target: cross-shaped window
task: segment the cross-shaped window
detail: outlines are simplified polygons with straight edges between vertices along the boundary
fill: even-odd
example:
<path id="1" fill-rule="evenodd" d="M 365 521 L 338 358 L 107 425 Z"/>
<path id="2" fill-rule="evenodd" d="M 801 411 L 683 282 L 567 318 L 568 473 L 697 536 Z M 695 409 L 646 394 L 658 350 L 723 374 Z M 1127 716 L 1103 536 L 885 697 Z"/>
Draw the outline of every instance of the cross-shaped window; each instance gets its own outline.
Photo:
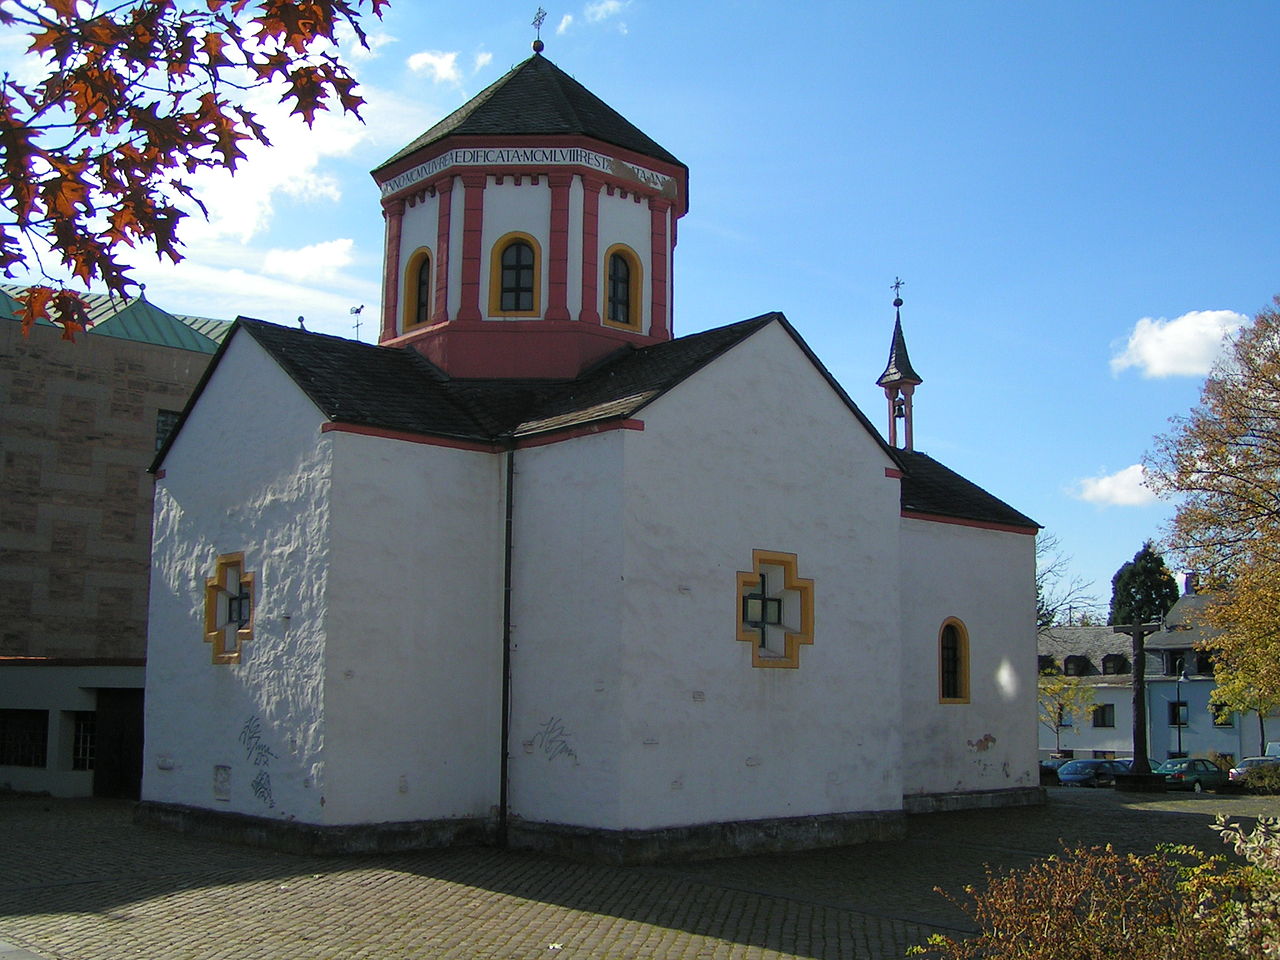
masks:
<path id="1" fill-rule="evenodd" d="M 753 643 L 752 665 L 759 667 L 781 667 L 794 668 L 799 666 L 799 645 L 813 643 L 813 580 L 797 577 L 797 555 L 773 551 L 753 550 L 753 570 L 737 572 L 737 581 L 739 602 L 737 640 Z"/>
<path id="2" fill-rule="evenodd" d="M 213 644 L 212 659 L 215 664 L 239 663 L 243 643 L 252 638 L 254 574 L 244 571 L 244 554 L 237 553 L 218 556 L 214 575 L 206 580 L 205 599 L 205 642 Z"/>

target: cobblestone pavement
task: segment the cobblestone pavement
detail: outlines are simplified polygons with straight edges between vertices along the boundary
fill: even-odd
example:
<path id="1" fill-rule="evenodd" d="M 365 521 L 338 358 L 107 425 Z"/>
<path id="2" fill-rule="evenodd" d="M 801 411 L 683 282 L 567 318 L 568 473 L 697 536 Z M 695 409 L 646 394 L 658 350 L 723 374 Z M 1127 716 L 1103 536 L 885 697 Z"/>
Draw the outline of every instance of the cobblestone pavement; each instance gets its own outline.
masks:
<path id="1" fill-rule="evenodd" d="M 12 798 L 0 801 L 0 960 L 57 960 L 311 958 L 717 958 L 896 958 L 935 930 L 966 930 L 965 916 L 932 888 L 956 889 L 981 879 L 984 863 L 1013 868 L 1060 850 L 1060 838 L 1074 845 L 1111 842 L 1124 851 L 1149 852 L 1160 841 L 1218 845 L 1207 826 L 1218 811 L 1239 819 L 1280 814 L 1280 801 L 1271 798 L 1170 795 L 1150 797 L 1053 787 L 1046 807 L 910 817 L 907 840 L 798 854 L 738 858 L 687 864 L 621 868 L 577 864 L 534 855 L 477 848 L 349 858 L 311 858 L 209 843 L 133 825 L 129 803 Z"/>

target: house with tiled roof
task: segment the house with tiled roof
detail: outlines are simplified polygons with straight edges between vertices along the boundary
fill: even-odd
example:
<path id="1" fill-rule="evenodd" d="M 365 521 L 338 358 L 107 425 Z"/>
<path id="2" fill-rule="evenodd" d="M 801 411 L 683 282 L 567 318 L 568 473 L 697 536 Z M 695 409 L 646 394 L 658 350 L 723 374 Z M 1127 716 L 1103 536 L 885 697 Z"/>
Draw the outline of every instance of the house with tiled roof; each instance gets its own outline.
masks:
<path id="1" fill-rule="evenodd" d="M 1035 760 L 1034 520 L 912 446 L 913 396 L 923 382 L 907 358 L 899 311 L 883 376 L 891 441 L 882 436 L 781 312 L 678 337 L 672 302 L 676 223 L 687 211 L 687 168 L 538 52 L 375 170 L 387 229 L 381 334 L 376 347 L 243 318 L 235 324 L 157 459 L 142 817 L 307 850 L 379 849 L 457 842 L 492 842 L 623 861 L 834 844 L 901 834 L 907 812 L 1039 801 Z"/>
<path id="2" fill-rule="evenodd" d="M 227 322 L 172 314 L 143 298 L 123 299 L 95 293 L 85 295 L 92 325 L 71 343 L 48 321 L 36 323 L 25 337 L 15 316 L 24 286 L 0 283 L 0 449 L 2 561 L 0 565 L 0 600 L 4 613 L 0 642 L 0 788 L 76 796 L 139 796 L 152 488 L 147 469 L 230 326 Z"/>

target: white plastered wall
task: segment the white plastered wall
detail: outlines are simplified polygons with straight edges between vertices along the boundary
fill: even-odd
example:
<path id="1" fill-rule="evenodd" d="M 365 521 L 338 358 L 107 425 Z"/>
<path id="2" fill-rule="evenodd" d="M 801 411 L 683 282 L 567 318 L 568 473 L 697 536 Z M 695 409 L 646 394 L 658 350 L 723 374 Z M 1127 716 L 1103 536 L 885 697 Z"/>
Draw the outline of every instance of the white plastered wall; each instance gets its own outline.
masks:
<path id="1" fill-rule="evenodd" d="M 917 519 L 902 519 L 903 648 L 904 660 L 902 707 L 904 794 L 930 794 L 1002 789 L 1037 785 L 1035 586 L 1034 536 Z M 969 641 L 968 669 L 970 697 L 968 703 L 939 703 L 939 633 L 946 618 L 953 617 L 964 623 Z"/>
<path id="2" fill-rule="evenodd" d="M 901 808 L 898 616 L 898 483 L 884 474 L 891 461 L 780 326 L 766 327 L 641 412 L 644 431 L 618 431 L 518 453 L 516 684 L 513 724 L 512 811 L 528 819 L 614 829 L 645 829 L 727 821 Z M 753 548 L 796 553 L 800 576 L 815 580 L 815 642 L 801 648 L 799 670 L 754 668 L 749 645 L 736 639 L 737 571 L 751 568 Z"/>
<path id="3" fill-rule="evenodd" d="M 626 826 L 619 818 L 619 665 L 622 609 L 622 505 L 623 433 L 617 431 L 516 451 L 515 458 L 510 795 L 510 815 L 527 820 L 615 829 Z"/>
<path id="4" fill-rule="evenodd" d="M 320 434 L 321 414 L 246 332 L 237 332 L 165 460 L 163 478 L 157 479 L 149 617 L 143 800 L 315 823 L 323 823 L 324 731 L 323 714 L 324 602 L 329 573 L 330 443 Z M 220 554 L 244 552 L 245 569 L 256 576 L 252 640 L 244 645 L 239 664 L 212 664 L 210 644 L 203 641 L 204 586 Z M 215 767 L 221 767 L 219 794 L 215 798 Z"/>
<path id="5" fill-rule="evenodd" d="M 502 638 L 503 463 L 500 455 L 347 434 L 334 434 L 332 525 L 333 541 L 326 670 L 326 817 L 335 824 L 487 817 L 498 796 Z"/>

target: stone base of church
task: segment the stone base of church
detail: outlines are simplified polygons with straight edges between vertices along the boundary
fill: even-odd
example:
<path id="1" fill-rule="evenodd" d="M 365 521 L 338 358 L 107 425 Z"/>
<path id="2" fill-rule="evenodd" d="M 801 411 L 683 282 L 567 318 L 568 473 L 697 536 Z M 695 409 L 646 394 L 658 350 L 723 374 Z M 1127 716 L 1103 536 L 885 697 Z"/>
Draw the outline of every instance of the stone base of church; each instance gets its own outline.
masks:
<path id="1" fill-rule="evenodd" d="M 923 814 L 975 809 L 1038 805 L 1047 802 L 1047 792 L 1043 786 L 1030 786 L 986 791 L 904 795 L 904 809 L 907 814 Z"/>
<path id="2" fill-rule="evenodd" d="M 138 824 L 167 828 L 196 837 L 307 855 L 333 855 L 359 853 L 381 853 L 442 847 L 492 844 L 496 834 L 493 820 L 479 818 L 344 825 L 314 825 L 169 804 L 143 801 L 135 807 L 134 819 Z"/>
<path id="3" fill-rule="evenodd" d="M 507 826 L 510 847 L 597 863 L 632 864 L 796 851 L 898 839 L 906 834 L 906 815 L 1039 804 L 1046 802 L 1046 791 L 1039 786 L 964 793 L 906 795 L 902 811 L 879 811 L 713 823 L 648 830 L 612 830 L 512 819 Z M 135 823 L 170 829 L 196 837 L 308 855 L 399 852 L 451 846 L 492 845 L 498 840 L 495 820 L 480 818 L 342 825 L 317 825 L 155 802 L 141 802 L 135 807 Z"/>
<path id="4" fill-rule="evenodd" d="M 905 834 L 905 818 L 901 811 L 881 811 L 714 823 L 647 830 L 610 830 L 526 821 L 511 820 L 508 830 L 510 846 L 585 861 L 623 865 L 675 860 L 690 860 L 815 849 L 902 838 Z"/>

